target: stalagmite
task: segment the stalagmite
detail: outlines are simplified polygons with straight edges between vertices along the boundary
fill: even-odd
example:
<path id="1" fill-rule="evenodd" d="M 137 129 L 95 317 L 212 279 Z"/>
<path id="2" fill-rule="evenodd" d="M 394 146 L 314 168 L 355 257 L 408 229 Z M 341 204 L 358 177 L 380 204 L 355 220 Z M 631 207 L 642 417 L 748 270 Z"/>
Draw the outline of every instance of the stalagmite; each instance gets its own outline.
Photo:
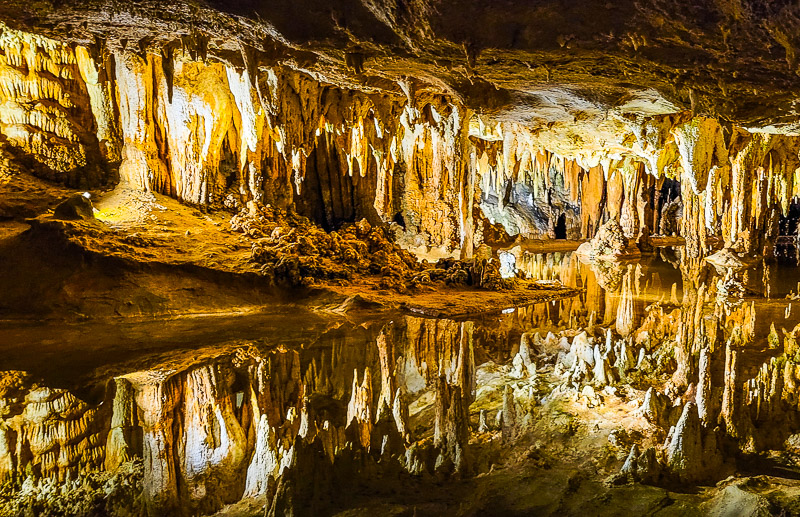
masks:
<path id="1" fill-rule="evenodd" d="M 664 427 L 669 421 L 668 407 L 669 402 L 667 397 L 662 394 L 657 392 L 651 386 L 646 393 L 640 409 L 641 414 L 651 423 Z"/>
<path id="2" fill-rule="evenodd" d="M 711 379 L 710 351 L 708 347 L 701 349 L 699 363 L 699 376 L 696 403 L 699 417 L 704 426 L 709 427 L 715 422 L 714 407 Z"/>
<path id="3" fill-rule="evenodd" d="M 667 451 L 667 463 L 672 473 L 684 482 L 701 480 L 716 470 L 721 462 L 721 457 L 716 444 L 715 435 L 704 431 L 697 413 L 697 406 L 693 403 L 688 403 L 684 408 L 681 416 L 673 431 Z"/>
<path id="4" fill-rule="evenodd" d="M 658 482 L 661 474 L 662 468 L 657 459 L 655 447 L 650 447 L 640 452 L 639 447 L 634 443 L 620 471 L 619 477 L 612 479 L 613 482 L 618 483 L 629 481 L 650 484 Z"/>

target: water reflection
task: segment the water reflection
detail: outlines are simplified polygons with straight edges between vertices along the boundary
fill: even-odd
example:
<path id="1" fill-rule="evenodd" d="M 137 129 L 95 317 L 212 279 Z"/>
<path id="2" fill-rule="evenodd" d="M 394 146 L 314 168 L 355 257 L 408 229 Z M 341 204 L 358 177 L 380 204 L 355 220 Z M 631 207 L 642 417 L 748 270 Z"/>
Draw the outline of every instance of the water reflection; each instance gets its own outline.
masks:
<path id="1" fill-rule="evenodd" d="M 559 397 L 594 408 L 626 401 L 617 389 L 623 385 L 640 415 L 657 428 L 662 443 L 670 427 L 680 436 L 691 431 L 679 422 L 697 414 L 696 439 L 708 446 L 709 459 L 723 453 L 721 429 L 754 450 L 778 444 L 796 429 L 797 405 L 786 408 L 797 379 L 795 328 L 800 318 L 775 297 L 789 288 L 785 266 L 766 264 L 735 273 L 680 259 L 680 250 L 661 249 L 637 262 L 616 264 L 582 263 L 574 253 L 524 254 L 514 259 L 517 268 L 531 278 L 583 289 L 578 296 L 463 321 L 423 318 L 387 312 L 348 317 L 322 312 L 292 310 L 270 315 L 114 325 L 100 323 L 66 327 L 6 324 L 3 335 L 11 340 L 0 381 L 0 480 L 16 495 L 2 504 L 15 511 L 50 504 L 40 496 L 81 478 L 89 498 L 107 509 L 116 504 L 130 505 L 130 486 L 143 493 L 140 511 L 152 515 L 210 513 L 245 498 L 266 512 L 323 514 L 352 505 L 359 494 L 386 494 L 389 485 L 422 483 L 485 474 L 520 437 L 537 429 L 536 421 L 555 426 L 561 413 L 547 413 L 547 404 Z M 670 463 L 670 448 L 651 457 L 637 449 L 634 458 L 656 458 L 652 471 L 625 471 L 635 479 L 659 482 L 684 472 Z M 751 286 L 760 275 L 774 299 L 755 298 L 750 286 L 731 303 L 720 301 L 718 283 L 732 281 Z M 93 482 L 94 472 L 110 473 Z"/>
<path id="2" fill-rule="evenodd" d="M 288 347 L 272 334 L 271 344 L 219 342 L 217 355 L 207 350 L 180 366 L 169 360 L 162 367 L 119 373 L 107 382 L 104 400 L 96 406 L 80 400 L 68 390 L 48 387 L 47 382 L 20 371 L 4 371 L 1 395 L 4 410 L 0 436 L 0 480 L 13 483 L 50 478 L 63 482 L 99 470 L 114 471 L 132 458 L 143 458 L 143 501 L 149 514 L 211 512 L 244 496 L 270 498 L 270 506 L 278 509 L 306 505 L 308 512 L 329 501 L 335 484 L 343 481 L 371 483 L 376 472 L 401 470 L 409 474 L 467 475 L 471 470 L 468 452 L 470 408 L 475 390 L 474 322 L 418 318 L 400 315 L 392 320 L 357 324 L 341 321 L 311 336 L 300 346 Z M 153 357 L 155 364 L 166 362 L 162 357 Z"/>

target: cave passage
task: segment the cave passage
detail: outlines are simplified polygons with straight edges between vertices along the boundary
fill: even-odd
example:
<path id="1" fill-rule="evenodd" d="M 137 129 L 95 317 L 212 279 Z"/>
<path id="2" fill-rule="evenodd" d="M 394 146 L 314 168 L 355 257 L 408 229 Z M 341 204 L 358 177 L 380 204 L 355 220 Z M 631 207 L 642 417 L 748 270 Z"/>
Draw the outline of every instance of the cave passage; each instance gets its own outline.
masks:
<path id="1" fill-rule="evenodd" d="M 566 215 L 562 213 L 558 216 L 554 231 L 555 233 L 555 239 L 566 239 L 567 237 L 566 219 Z"/>

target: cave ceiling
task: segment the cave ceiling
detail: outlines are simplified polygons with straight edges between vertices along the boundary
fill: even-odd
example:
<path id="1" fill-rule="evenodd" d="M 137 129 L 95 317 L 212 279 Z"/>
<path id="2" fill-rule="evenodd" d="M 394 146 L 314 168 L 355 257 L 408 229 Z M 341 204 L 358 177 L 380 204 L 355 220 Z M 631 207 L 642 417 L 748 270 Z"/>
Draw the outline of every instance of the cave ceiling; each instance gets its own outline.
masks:
<path id="1" fill-rule="evenodd" d="M 179 48 L 200 57 L 250 69 L 283 66 L 305 72 L 323 82 L 346 88 L 417 98 L 428 95 L 441 95 L 498 120 L 542 129 L 565 123 L 595 125 L 610 112 L 625 118 L 688 111 L 748 128 L 783 133 L 797 131 L 797 101 L 800 94 L 800 70 L 797 59 L 800 7 L 784 2 L 736 0 L 564 1 L 494 2 L 441 0 L 236 1 L 36 1 L 6 0 L 0 6 L 0 20 L 11 27 L 83 45 L 98 53 L 125 49 L 169 55 Z"/>

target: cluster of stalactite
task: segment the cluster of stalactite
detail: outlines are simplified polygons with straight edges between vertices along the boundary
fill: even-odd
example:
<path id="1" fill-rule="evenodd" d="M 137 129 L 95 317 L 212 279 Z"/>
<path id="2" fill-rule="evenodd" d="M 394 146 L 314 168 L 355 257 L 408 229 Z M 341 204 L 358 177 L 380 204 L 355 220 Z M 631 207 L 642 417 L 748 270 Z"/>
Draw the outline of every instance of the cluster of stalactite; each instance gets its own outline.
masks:
<path id="1" fill-rule="evenodd" d="M 735 250 L 761 253 L 779 232 L 779 224 L 799 192 L 797 137 L 753 132 L 687 113 L 646 117 L 614 112 L 607 117 L 616 139 L 600 142 L 588 133 L 584 142 L 559 143 L 553 135 L 542 136 L 539 128 L 490 120 L 446 96 L 418 90 L 413 80 L 399 85 L 404 95 L 358 91 L 321 83 L 311 76 L 286 68 L 257 67 L 251 52 L 242 51 L 243 68 L 205 56 L 197 42 L 170 45 L 158 53 L 118 45 L 70 46 L 52 40 L 3 28 L 0 43 L 0 120 L 3 152 L 13 154 L 39 176 L 73 185 L 91 185 L 118 180 L 122 185 L 164 193 L 192 204 L 238 208 L 250 201 L 294 209 L 329 229 L 365 217 L 374 223 L 394 221 L 400 225 L 403 246 L 414 250 L 470 253 L 484 240 L 482 219 L 501 224 L 509 234 L 535 238 L 591 238 L 606 220 L 617 219 L 628 238 L 676 232 L 686 238 L 688 257 L 703 256 L 718 239 Z"/>
<path id="2" fill-rule="evenodd" d="M 262 501 L 271 515 L 327 511 L 356 484 L 370 485 L 386 473 L 404 472 L 410 476 L 470 474 L 469 408 L 474 396 L 473 324 L 407 317 L 383 326 L 333 328 L 305 350 L 262 352 L 250 347 L 179 371 L 139 371 L 114 378 L 104 403 L 97 407 L 86 404 L 67 391 L 38 387 L 28 375 L 5 371 L 0 433 L 0 483 L 20 484 L 49 478 L 63 484 L 78 475 L 99 471 L 113 472 L 134 458 L 143 458 L 143 511 L 152 515 L 209 513 L 244 498 Z M 409 402 L 419 400 L 414 412 L 432 416 L 432 428 L 415 432 L 409 413 Z"/>
<path id="3" fill-rule="evenodd" d="M 119 144 L 113 118 L 111 83 L 107 81 L 99 59 L 94 59 L 87 48 L 71 46 L 45 38 L 0 27 L 0 140 L 3 150 L 17 155 L 26 168 L 45 178 L 62 182 L 78 187 L 97 184 L 110 179 L 107 164 L 119 161 Z"/>
<path id="4" fill-rule="evenodd" d="M 464 245 L 472 249 L 472 181 L 465 177 L 469 112 L 438 95 L 417 95 L 409 90 L 409 98 L 381 94 L 368 94 L 322 84 L 311 77 L 288 69 L 238 68 L 222 63 L 200 60 L 187 48 L 169 48 L 159 55 L 134 51 L 75 47 L 3 28 L 3 131 L 13 148 L 38 165 L 31 170 L 41 176 L 70 184 L 97 185 L 102 178 L 89 169 L 118 170 L 121 185 L 168 194 L 191 204 L 238 208 L 251 201 L 295 209 L 329 228 L 365 217 L 374 222 L 401 221 L 409 236 L 408 245 L 431 245 L 449 252 Z"/>
<path id="5" fill-rule="evenodd" d="M 632 122 L 605 154 L 587 150 L 572 157 L 558 156 L 548 152 L 530 131 L 518 127 L 502 128 L 505 132 L 492 142 L 482 141 L 479 146 L 478 175 L 484 213 L 494 221 L 501 221 L 509 231 L 529 236 L 591 238 L 605 220 L 617 219 L 628 238 L 637 238 L 642 234 L 678 234 L 686 238 L 688 257 L 697 257 L 707 254 L 715 237 L 740 252 L 763 252 L 763 246 L 778 236 L 780 218 L 788 216 L 790 206 L 798 193 L 797 179 L 799 142 L 796 137 L 749 132 L 737 127 L 724 127 L 713 119 L 682 114 Z M 557 226 L 566 222 L 566 233 Z"/>

